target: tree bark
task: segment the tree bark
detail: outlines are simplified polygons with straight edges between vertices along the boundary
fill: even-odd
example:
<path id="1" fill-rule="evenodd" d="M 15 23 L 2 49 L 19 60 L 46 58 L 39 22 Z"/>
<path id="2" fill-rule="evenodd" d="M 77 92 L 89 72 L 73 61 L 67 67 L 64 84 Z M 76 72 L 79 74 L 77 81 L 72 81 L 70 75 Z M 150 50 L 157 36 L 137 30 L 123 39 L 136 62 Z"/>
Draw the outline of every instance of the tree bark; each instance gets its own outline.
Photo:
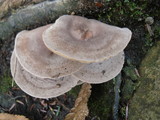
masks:
<path id="1" fill-rule="evenodd" d="M 0 19 L 1 19 L 8 14 L 13 10 L 25 5 L 33 4 L 43 2 L 41 1 L 46 1 L 44 0 L 4 0 L 0 1 Z"/>
<path id="2" fill-rule="evenodd" d="M 67 5 L 66 3 L 61 3 L 60 5 L 59 1 L 54 1 L 48 2 L 49 1 L 32 6 L 28 6 L 27 8 L 23 9 L 22 9 L 18 11 L 14 14 L 10 16 L 7 20 L 0 23 L 0 39 L 4 40 L 10 38 L 12 34 L 22 30 L 30 28 L 32 26 L 36 26 L 41 24 L 42 25 L 46 24 L 46 21 L 53 20 L 58 17 L 58 15 L 65 13 Z"/>
<path id="3" fill-rule="evenodd" d="M 49 1 L 43 2 L 39 4 L 33 6 L 29 6 L 26 8 L 18 10 L 17 12 L 9 17 L 5 21 L 1 21 L 0 24 L 0 40 L 4 40 L 10 38 L 13 34 L 25 29 L 32 29 L 39 26 L 44 25 L 48 23 L 52 23 L 60 16 L 64 14 L 71 14 L 72 12 L 76 12 L 80 10 L 81 9 L 86 9 L 90 7 L 91 7 L 92 4 L 89 3 L 92 3 L 87 1 L 89 0 L 56 0 L 52 1 Z"/>

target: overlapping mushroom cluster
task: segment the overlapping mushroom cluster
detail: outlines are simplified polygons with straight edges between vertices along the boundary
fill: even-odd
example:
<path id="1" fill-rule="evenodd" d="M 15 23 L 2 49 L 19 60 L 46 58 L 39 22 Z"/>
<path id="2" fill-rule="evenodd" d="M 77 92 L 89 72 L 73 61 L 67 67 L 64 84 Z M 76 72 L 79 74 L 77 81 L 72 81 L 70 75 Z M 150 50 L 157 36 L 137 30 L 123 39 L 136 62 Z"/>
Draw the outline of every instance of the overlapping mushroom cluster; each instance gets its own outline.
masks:
<path id="1" fill-rule="evenodd" d="M 30 95 L 35 97 L 42 98 L 47 98 L 56 97 L 67 92 L 72 88 L 79 84 L 79 81 L 83 82 L 92 83 L 102 83 L 112 79 L 120 72 L 123 66 L 124 62 L 124 55 L 123 50 L 127 45 L 131 38 L 131 31 L 126 28 L 121 28 L 105 24 L 95 20 L 77 16 L 63 15 L 56 20 L 54 24 L 43 26 L 33 30 L 20 32 L 16 37 L 15 42 L 14 50 L 11 59 L 11 72 L 14 79 L 18 86 L 24 91 Z"/>

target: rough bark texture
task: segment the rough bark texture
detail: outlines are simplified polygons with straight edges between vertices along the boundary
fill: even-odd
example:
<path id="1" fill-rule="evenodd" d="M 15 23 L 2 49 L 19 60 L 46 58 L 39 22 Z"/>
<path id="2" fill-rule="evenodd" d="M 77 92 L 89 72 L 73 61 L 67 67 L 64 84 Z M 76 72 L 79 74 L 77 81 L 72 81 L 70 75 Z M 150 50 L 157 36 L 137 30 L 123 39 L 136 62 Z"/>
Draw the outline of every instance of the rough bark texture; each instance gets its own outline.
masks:
<path id="1" fill-rule="evenodd" d="M 33 4 L 38 3 L 46 0 L 2 0 L 0 3 L 0 19 L 4 17 L 5 15 L 9 14 L 10 10 L 11 12 L 12 10 L 25 5 Z"/>
<path id="2" fill-rule="evenodd" d="M 54 20 L 60 15 L 64 13 L 65 13 L 67 7 L 66 3 L 64 6 L 62 4 L 64 3 L 55 2 L 57 1 L 49 2 L 48 1 L 34 6 L 30 6 L 24 9 L 19 10 L 18 12 L 12 15 L 5 21 L 0 23 L 0 39 L 3 40 L 10 38 L 12 34 L 22 30 L 24 29 L 28 29 L 31 26 L 36 26 L 42 24 L 46 24 L 46 21 L 53 20 Z"/>
<path id="3" fill-rule="evenodd" d="M 10 38 L 13 33 L 15 33 L 24 29 L 33 28 L 33 26 L 35 27 L 49 23 L 53 22 L 61 15 L 66 14 L 70 14 L 73 12 L 79 11 L 81 8 L 85 9 L 89 2 L 87 2 L 84 4 L 83 5 L 84 1 L 72 0 L 64 0 L 66 1 L 60 0 L 57 0 L 53 1 L 49 1 L 43 2 L 39 4 L 33 6 L 29 6 L 16 12 L 16 13 L 12 15 L 6 20 L 2 22 L 0 22 L 0 40 L 4 40 Z M 88 8 L 90 6 L 89 4 Z"/>

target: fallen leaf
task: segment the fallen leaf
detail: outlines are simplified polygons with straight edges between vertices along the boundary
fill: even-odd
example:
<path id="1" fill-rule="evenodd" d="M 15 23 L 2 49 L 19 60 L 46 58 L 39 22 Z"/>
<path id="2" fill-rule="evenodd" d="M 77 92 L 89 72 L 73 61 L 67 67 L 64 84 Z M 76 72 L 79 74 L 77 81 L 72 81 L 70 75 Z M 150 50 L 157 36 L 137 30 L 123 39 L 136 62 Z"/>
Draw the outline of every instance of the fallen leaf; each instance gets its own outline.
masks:
<path id="1" fill-rule="evenodd" d="M 15 103 L 9 108 L 9 112 L 10 111 L 14 108 L 16 104 Z"/>
<path id="2" fill-rule="evenodd" d="M 24 103 L 22 101 L 18 100 L 16 100 L 16 102 L 22 105 L 24 105 Z"/>
<path id="3" fill-rule="evenodd" d="M 6 113 L 0 113 L 0 120 L 30 120 L 24 116 L 18 115 L 14 115 Z"/>
<path id="4" fill-rule="evenodd" d="M 89 89 L 91 89 L 91 85 L 87 83 L 84 83 L 82 86 L 82 87 L 76 100 L 75 103 L 74 107 L 71 109 L 70 113 L 66 115 L 65 120 L 85 120 L 85 117 L 88 116 L 89 111 L 88 108 L 87 103 L 89 98 L 91 94 L 91 90 Z"/>

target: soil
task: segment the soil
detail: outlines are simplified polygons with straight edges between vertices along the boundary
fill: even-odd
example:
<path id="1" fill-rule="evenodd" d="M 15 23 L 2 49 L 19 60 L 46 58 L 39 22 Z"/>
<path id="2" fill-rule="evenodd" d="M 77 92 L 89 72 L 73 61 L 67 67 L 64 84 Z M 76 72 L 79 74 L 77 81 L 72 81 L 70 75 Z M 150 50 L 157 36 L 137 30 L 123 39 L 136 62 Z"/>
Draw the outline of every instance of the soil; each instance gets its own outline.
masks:
<path id="1" fill-rule="evenodd" d="M 63 120 L 67 113 L 69 113 L 70 109 L 73 107 L 75 99 L 71 96 L 67 95 L 63 95 L 56 98 L 48 99 L 40 99 L 32 97 L 28 95 L 18 88 L 17 87 L 13 87 L 9 92 L 4 94 L 4 93 L 0 95 L 0 113 L 8 113 L 12 114 L 23 115 L 30 119 L 31 120 L 52 120 L 50 119 L 59 120 Z"/>

